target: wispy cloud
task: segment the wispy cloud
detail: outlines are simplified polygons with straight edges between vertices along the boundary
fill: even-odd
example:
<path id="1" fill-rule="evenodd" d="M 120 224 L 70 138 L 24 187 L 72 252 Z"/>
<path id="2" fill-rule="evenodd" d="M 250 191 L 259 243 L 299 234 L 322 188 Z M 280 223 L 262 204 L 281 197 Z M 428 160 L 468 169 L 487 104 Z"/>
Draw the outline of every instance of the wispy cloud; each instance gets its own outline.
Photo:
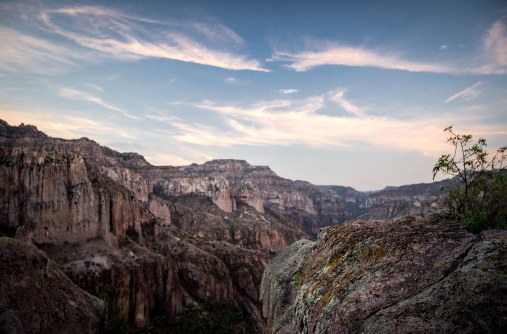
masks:
<path id="1" fill-rule="evenodd" d="M 441 46 L 440 49 L 447 49 L 448 47 L 448 45 L 445 45 L 445 44 Z"/>
<path id="2" fill-rule="evenodd" d="M 93 58 L 90 52 L 80 52 L 74 48 L 64 46 L 38 38 L 26 35 L 12 29 L 6 27 L 0 26 L 0 69 L 15 72 L 29 72 L 41 74 L 60 74 L 71 68 L 78 66 L 78 62 L 89 58 Z"/>
<path id="3" fill-rule="evenodd" d="M 345 99 L 344 95 L 345 91 L 344 90 L 334 93 L 332 93 L 331 99 L 339 105 L 344 109 L 349 112 L 359 116 L 363 114 L 359 107 L 355 106 Z"/>
<path id="4" fill-rule="evenodd" d="M 298 92 L 298 90 L 296 89 L 280 89 L 279 92 L 283 94 L 292 94 Z"/>
<path id="5" fill-rule="evenodd" d="M 102 7 L 83 6 L 52 10 L 45 10 L 40 14 L 40 18 L 48 30 L 66 37 L 82 46 L 105 53 L 112 57 L 128 60 L 136 60 L 150 57 L 171 59 L 219 67 L 232 70 L 243 70 L 266 71 L 257 60 L 250 59 L 246 56 L 233 53 L 226 48 L 218 49 L 214 46 L 233 44 L 237 46 L 243 43 L 242 39 L 229 29 L 219 24 L 162 22 L 129 15 Z M 158 27 L 158 33 L 153 33 L 144 28 L 144 24 Z"/>
<path id="6" fill-rule="evenodd" d="M 215 103 L 197 103 L 192 106 L 215 112 L 224 119 L 220 128 L 209 125 L 177 123 L 173 124 L 180 133 L 172 136 L 182 142 L 206 146 L 254 145 L 258 146 L 303 144 L 315 147 L 371 145 L 381 148 L 410 151 L 418 151 L 425 155 L 437 155 L 448 148 L 442 140 L 442 128 L 452 123 L 452 118 L 404 120 L 362 114 L 360 108 L 345 102 L 342 91 L 338 92 L 334 91 L 320 96 L 314 96 L 301 100 L 277 100 L 257 103 L 248 106 L 222 105 Z M 316 111 L 328 105 L 329 101 L 341 103 L 358 117 L 332 116 L 320 114 Z M 484 130 L 492 132 L 505 131 L 500 128 L 491 127 Z M 222 127 L 225 123 L 227 130 Z"/>
<path id="7" fill-rule="evenodd" d="M 125 116 L 131 119 L 138 120 L 142 120 L 142 118 L 128 113 L 122 109 L 119 108 L 105 102 L 101 99 L 88 93 L 70 88 L 60 87 L 59 92 L 58 92 L 60 96 L 73 100 L 77 100 L 88 101 L 93 102 L 103 107 L 120 112 Z"/>
<path id="8" fill-rule="evenodd" d="M 481 81 L 479 81 L 479 82 L 452 96 L 445 100 L 444 103 L 447 103 L 459 97 L 460 97 L 466 100 L 471 100 L 476 98 L 482 91 L 476 89 L 480 84 L 481 86 Z"/>
<path id="9" fill-rule="evenodd" d="M 105 91 L 100 87 L 96 85 L 89 83 L 85 83 L 86 86 L 93 88 L 101 92 Z"/>
<path id="10" fill-rule="evenodd" d="M 428 72 L 445 73 L 456 72 L 457 70 L 447 65 L 431 64 L 409 61 L 402 59 L 401 55 L 393 53 L 389 54 L 361 47 L 357 47 L 341 45 L 337 43 L 323 42 L 314 42 L 313 50 L 294 53 L 277 50 L 274 54 L 268 61 L 286 61 L 292 63 L 285 66 L 299 72 L 308 70 L 316 66 L 329 65 L 360 66 L 362 67 L 367 66 L 390 69 L 404 70 L 414 72 Z"/>
<path id="11" fill-rule="evenodd" d="M 85 118 L 58 114 L 46 111 L 32 111 L 13 110 L 5 108 L 0 108 L 0 113 L 3 119 L 9 123 L 15 125 L 22 123 L 36 125 L 39 129 L 44 131 L 52 136 L 68 139 L 73 139 L 85 136 L 93 136 L 92 138 L 96 140 L 102 139 L 105 134 L 112 134 L 131 139 L 137 139 L 132 130 L 128 131 L 107 122 L 101 122 L 92 120 Z"/>
<path id="12" fill-rule="evenodd" d="M 106 103 L 100 99 L 85 92 L 80 91 L 73 89 L 64 87 L 60 87 L 59 91 L 59 95 L 66 98 L 74 100 L 81 100 L 93 102 L 102 106 L 106 108 L 111 109 L 117 111 L 123 112 L 125 111 L 119 108 L 118 108 Z"/>
<path id="13" fill-rule="evenodd" d="M 484 44 L 485 48 L 485 52 L 492 56 L 494 60 L 498 66 L 507 67 L 507 29 L 504 23 L 500 20 L 497 20 L 488 31 L 485 37 Z"/>
<path id="14" fill-rule="evenodd" d="M 235 78 L 229 77 L 230 78 L 226 78 L 225 81 L 225 82 L 230 83 L 236 83 L 237 80 Z"/>
<path id="15" fill-rule="evenodd" d="M 458 74 L 507 74 L 507 30 L 504 23 L 500 20 L 495 22 L 485 35 L 475 54 L 467 60 L 448 62 L 429 62 L 408 60 L 402 53 L 394 51 L 388 51 L 360 46 L 350 46 L 328 41 L 308 41 L 306 50 L 299 52 L 292 52 L 276 49 L 269 61 L 279 61 L 290 62 L 284 66 L 297 71 L 306 71 L 317 66 L 328 65 L 335 65 L 365 67 L 373 67 L 414 72 L 424 72 Z M 447 49 L 448 45 L 442 45 L 440 49 Z"/>
<path id="16" fill-rule="evenodd" d="M 180 118 L 173 116 L 154 115 L 144 115 L 148 118 L 162 122 L 165 122 L 172 123 L 172 122 L 181 120 Z"/>

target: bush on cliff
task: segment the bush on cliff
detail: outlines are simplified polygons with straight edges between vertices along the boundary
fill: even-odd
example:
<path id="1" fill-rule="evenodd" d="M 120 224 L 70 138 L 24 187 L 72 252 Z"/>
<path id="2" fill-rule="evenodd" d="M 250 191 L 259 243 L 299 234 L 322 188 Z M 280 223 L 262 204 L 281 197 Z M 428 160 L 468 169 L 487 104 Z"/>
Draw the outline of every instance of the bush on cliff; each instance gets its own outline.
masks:
<path id="1" fill-rule="evenodd" d="M 502 164 L 506 158 L 507 147 L 500 148 L 492 158 L 488 158 L 489 154 L 486 150 L 486 139 L 480 138 L 476 143 L 472 143 L 472 135 L 461 135 L 454 132 L 451 125 L 443 131 L 451 135 L 446 141 L 454 146 L 454 153 L 441 156 L 433 169 L 433 180 L 438 172 L 458 177 L 459 181 L 452 181 L 447 202 L 451 214 L 454 219 L 461 222 L 467 226 L 470 232 L 474 233 L 493 228 L 507 226 L 507 178 L 506 167 Z"/>

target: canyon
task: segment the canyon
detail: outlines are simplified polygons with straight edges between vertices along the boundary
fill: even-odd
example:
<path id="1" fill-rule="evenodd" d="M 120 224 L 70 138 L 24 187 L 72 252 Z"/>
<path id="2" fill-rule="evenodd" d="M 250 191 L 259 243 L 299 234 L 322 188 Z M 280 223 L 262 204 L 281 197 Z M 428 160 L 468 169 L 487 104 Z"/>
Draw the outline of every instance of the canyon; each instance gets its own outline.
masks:
<path id="1" fill-rule="evenodd" d="M 87 138 L 69 140 L 49 137 L 31 125 L 12 126 L 0 120 L 0 233 L 8 246 L 18 241 L 18 249 L 37 246 L 43 263 L 47 260 L 84 293 L 94 313 L 110 304 L 118 306 L 134 328 L 156 331 L 160 321 L 167 325 L 197 310 L 212 308 L 210 318 L 223 316 L 224 312 L 243 315 L 234 324 L 236 331 L 259 332 L 273 319 L 261 314 L 266 305 L 261 283 L 265 269 L 275 256 L 298 245 L 308 250 L 315 239 L 332 225 L 342 226 L 346 222 L 359 218 L 372 221 L 401 217 L 413 211 L 430 212 L 443 207 L 445 198 L 439 189 L 450 184 L 449 180 L 434 183 L 404 186 L 366 194 L 349 187 L 314 185 L 305 181 L 284 179 L 266 166 L 254 166 L 243 160 L 216 160 L 185 166 L 154 166 L 138 153 L 120 153 Z M 41 316 L 36 325 L 44 332 L 50 330 L 47 316 Z M 0 310 L 0 320 L 19 311 L 13 311 L 3 304 Z M 287 272 L 298 273 L 307 260 L 304 255 L 296 268 Z M 280 300 L 293 300 L 292 289 Z M 17 315 L 18 327 L 27 325 Z M 108 296 L 106 302 L 91 298 Z"/>

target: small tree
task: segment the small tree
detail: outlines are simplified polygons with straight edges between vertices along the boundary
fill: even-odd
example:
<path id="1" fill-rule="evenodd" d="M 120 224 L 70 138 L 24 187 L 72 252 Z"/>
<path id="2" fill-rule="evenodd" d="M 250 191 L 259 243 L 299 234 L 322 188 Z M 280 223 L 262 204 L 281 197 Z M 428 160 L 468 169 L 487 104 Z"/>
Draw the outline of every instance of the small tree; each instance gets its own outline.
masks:
<path id="1" fill-rule="evenodd" d="M 507 226 L 507 181 L 506 170 L 507 166 L 503 166 L 503 162 L 506 158 L 507 147 L 500 148 L 492 158 L 488 159 L 489 153 L 484 149 L 487 145 L 485 139 L 481 138 L 476 143 L 472 143 L 472 135 L 461 135 L 454 133 L 451 126 L 443 130 L 451 136 L 446 141 L 454 146 L 454 153 L 441 156 L 433 169 L 433 180 L 438 172 L 449 175 L 456 176 L 459 181 L 453 180 L 449 190 L 448 205 L 451 214 L 454 219 L 463 223 L 474 233 L 478 233 L 483 230 L 498 227 Z"/>

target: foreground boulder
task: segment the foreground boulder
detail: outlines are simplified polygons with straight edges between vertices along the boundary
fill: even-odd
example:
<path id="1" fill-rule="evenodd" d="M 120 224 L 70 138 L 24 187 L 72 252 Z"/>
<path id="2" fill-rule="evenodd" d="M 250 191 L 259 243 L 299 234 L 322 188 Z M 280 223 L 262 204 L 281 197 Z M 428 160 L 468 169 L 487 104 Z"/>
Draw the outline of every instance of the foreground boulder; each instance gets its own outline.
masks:
<path id="1" fill-rule="evenodd" d="M 46 254 L 31 244 L 9 238 L 0 238 L 0 332 L 10 334 L 33 333 L 81 333 L 92 334 L 99 333 L 104 313 L 104 302 L 80 289 L 63 273 L 53 261 L 49 260 Z"/>
<path id="2" fill-rule="evenodd" d="M 383 221 L 354 221 L 341 225 L 322 229 L 300 275 L 300 283 L 295 300 L 287 309 L 293 308 L 292 314 L 284 314 L 285 320 L 271 323 L 270 333 L 464 333 L 507 333 L 507 230 L 490 230 L 477 235 L 470 234 L 460 226 L 436 214 L 430 215 L 406 216 L 399 219 Z M 278 290 L 289 289 L 293 283 L 288 276 L 293 274 L 275 258 L 265 271 L 263 280 L 276 279 L 270 285 L 280 285 Z M 269 319 L 277 319 L 276 309 L 264 308 L 264 316 Z M 262 290 L 261 299 L 267 299 L 272 290 Z M 293 261 L 294 256 L 288 256 L 286 262 Z"/>

